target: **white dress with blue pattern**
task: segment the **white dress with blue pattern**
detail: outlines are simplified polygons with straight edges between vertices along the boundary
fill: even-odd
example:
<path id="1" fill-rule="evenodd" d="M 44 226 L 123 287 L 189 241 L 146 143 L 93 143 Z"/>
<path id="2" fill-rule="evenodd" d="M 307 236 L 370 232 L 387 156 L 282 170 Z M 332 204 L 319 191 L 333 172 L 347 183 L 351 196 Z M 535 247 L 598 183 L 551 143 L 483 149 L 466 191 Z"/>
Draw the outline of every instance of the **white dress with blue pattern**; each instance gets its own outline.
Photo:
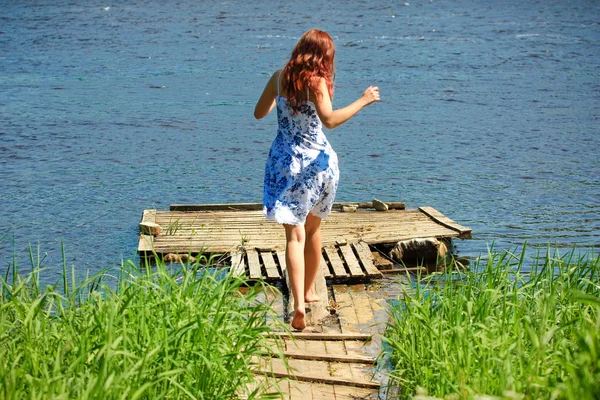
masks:
<path id="1" fill-rule="evenodd" d="M 323 219 L 327 217 L 331 211 L 339 179 L 338 159 L 322 130 L 322 125 L 313 103 L 308 100 L 300 105 L 298 112 L 294 114 L 285 97 L 279 96 L 279 81 L 276 102 L 278 122 L 278 131 L 269 153 L 265 169 L 263 211 L 268 220 L 273 220 L 282 224 L 303 225 L 309 213 Z"/>

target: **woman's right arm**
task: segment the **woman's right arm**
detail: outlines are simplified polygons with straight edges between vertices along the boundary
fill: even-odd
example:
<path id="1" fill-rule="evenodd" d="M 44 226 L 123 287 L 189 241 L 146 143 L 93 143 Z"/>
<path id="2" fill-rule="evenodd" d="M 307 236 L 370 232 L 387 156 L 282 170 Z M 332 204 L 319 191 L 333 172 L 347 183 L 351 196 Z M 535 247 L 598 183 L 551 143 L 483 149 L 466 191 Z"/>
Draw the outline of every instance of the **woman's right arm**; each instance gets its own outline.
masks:
<path id="1" fill-rule="evenodd" d="M 319 84 L 319 89 L 320 93 L 314 95 L 314 101 L 317 113 L 321 121 L 326 128 L 332 129 L 344 123 L 366 106 L 380 100 L 379 90 L 378 87 L 368 87 L 359 99 L 347 106 L 337 110 L 333 110 L 331 100 L 329 96 L 325 79 L 321 77 Z"/>
<path id="2" fill-rule="evenodd" d="M 275 104 L 275 98 L 277 94 L 277 80 L 279 77 L 279 71 L 276 71 L 271 77 L 267 83 L 255 107 L 254 114 L 255 118 L 258 119 L 264 118 L 274 108 Z"/>

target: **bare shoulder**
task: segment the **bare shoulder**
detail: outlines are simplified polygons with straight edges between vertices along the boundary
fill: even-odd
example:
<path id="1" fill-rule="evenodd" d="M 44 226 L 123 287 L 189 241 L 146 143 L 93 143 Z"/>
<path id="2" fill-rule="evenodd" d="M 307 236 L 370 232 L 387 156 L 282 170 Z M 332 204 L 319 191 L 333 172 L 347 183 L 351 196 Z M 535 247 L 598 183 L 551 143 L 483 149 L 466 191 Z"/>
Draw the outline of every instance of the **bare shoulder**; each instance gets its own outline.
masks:
<path id="1" fill-rule="evenodd" d="M 315 102 L 319 102 L 323 100 L 325 95 L 330 101 L 328 94 L 329 94 L 326 79 L 323 77 L 318 77 L 317 80 L 317 88 L 318 92 L 313 94 L 312 90 L 310 94 L 311 101 Z"/>

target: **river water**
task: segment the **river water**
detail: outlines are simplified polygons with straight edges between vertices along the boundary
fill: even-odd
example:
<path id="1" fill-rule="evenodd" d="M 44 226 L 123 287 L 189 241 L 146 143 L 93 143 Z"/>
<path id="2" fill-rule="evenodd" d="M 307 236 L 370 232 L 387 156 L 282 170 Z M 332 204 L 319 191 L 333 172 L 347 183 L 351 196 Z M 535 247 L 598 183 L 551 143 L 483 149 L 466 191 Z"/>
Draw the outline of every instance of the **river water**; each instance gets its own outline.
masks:
<path id="1" fill-rule="evenodd" d="M 121 4 L 85 1 L 19 2 L 0 0 L 0 237 L 0 274 L 5 272 L 14 254 L 24 268 L 28 265 L 27 246 L 40 247 L 45 280 L 55 280 L 61 270 L 61 245 L 64 241 L 67 264 L 80 272 L 118 265 L 136 254 L 138 225 L 143 209 L 167 209 L 171 203 L 261 202 L 264 162 L 276 129 L 275 115 L 256 122 L 252 109 L 270 74 L 283 64 L 301 34 L 314 26 L 329 32 L 337 44 L 335 107 L 343 106 L 357 98 L 368 85 L 380 86 L 382 101 L 366 109 L 342 127 L 325 132 L 340 158 L 341 179 L 337 201 L 364 201 L 376 198 L 406 202 L 409 208 L 431 205 L 456 221 L 473 229 L 473 239 L 456 243 L 459 254 L 475 258 L 493 244 L 496 249 L 512 249 L 526 243 L 596 251 L 600 243 L 600 137 L 600 6 L 596 0 L 566 1 L 387 1 L 270 2 L 198 1 L 161 2 L 144 0 Z"/>

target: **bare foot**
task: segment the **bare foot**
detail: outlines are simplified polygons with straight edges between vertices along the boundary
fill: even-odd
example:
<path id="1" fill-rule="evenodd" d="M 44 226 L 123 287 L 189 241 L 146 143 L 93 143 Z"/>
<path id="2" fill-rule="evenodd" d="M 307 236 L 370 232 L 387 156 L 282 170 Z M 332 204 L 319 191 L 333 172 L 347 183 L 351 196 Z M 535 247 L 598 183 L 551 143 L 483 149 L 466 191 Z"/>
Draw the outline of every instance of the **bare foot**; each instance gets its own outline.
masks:
<path id="1" fill-rule="evenodd" d="M 305 311 L 296 309 L 292 320 L 291 323 L 292 328 L 293 328 L 300 331 L 304 330 L 306 328 L 305 317 Z"/>
<path id="2" fill-rule="evenodd" d="M 310 303 L 319 302 L 320 300 L 321 299 L 312 292 L 310 293 L 305 295 L 305 303 Z"/>

